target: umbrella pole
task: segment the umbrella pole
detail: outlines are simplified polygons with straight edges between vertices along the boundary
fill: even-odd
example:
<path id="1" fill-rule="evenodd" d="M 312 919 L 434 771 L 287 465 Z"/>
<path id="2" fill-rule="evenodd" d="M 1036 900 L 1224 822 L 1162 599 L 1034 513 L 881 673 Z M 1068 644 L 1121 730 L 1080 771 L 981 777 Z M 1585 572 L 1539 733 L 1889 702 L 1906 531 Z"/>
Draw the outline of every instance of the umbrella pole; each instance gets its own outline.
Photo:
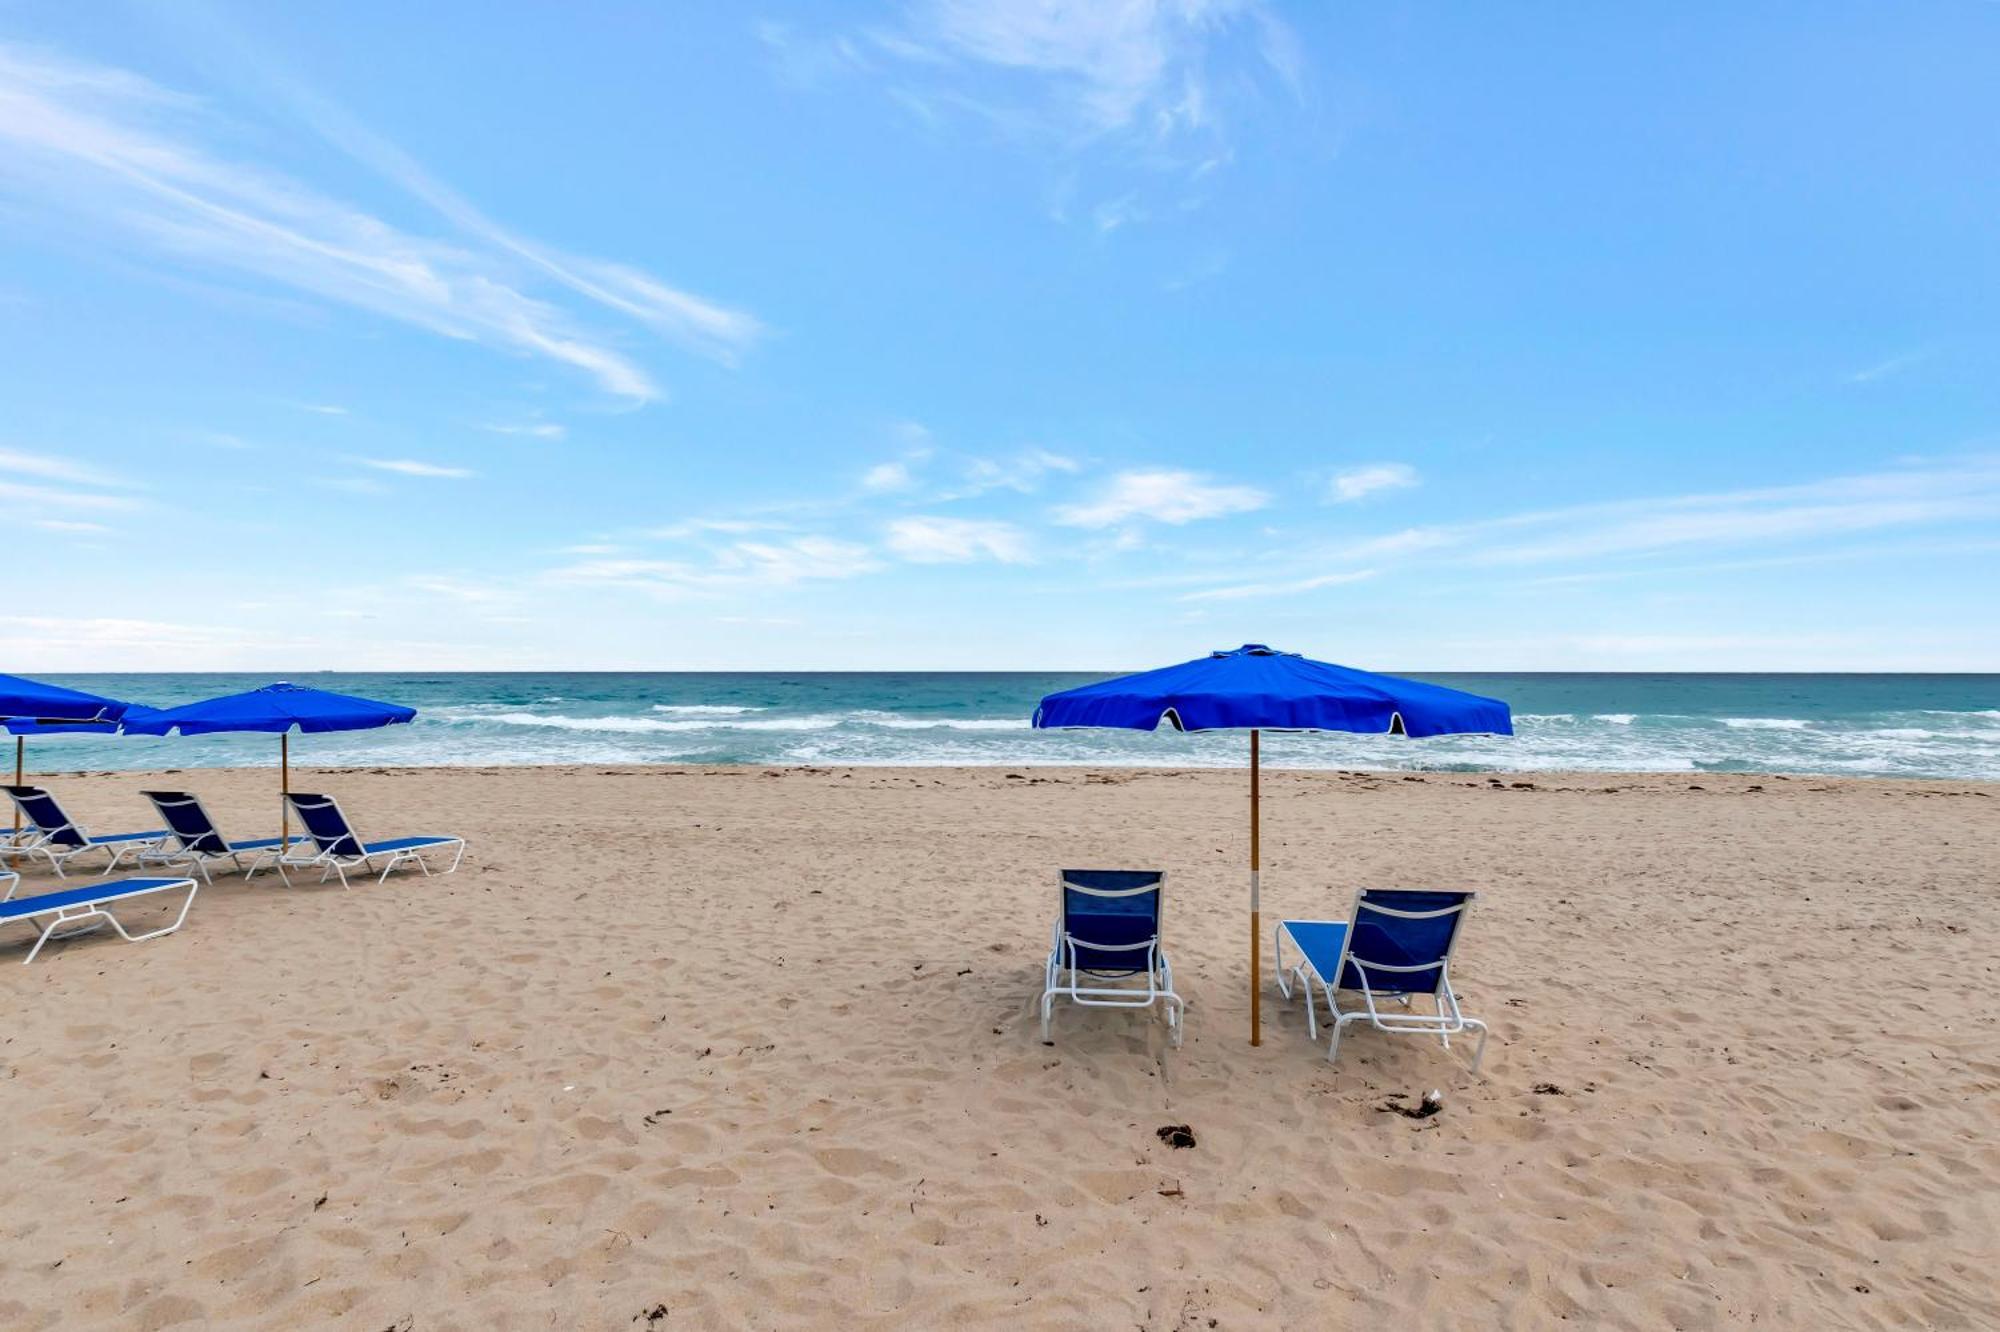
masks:
<path id="1" fill-rule="evenodd" d="M 289 850 L 289 803 L 286 798 L 289 793 L 289 732 L 281 732 L 281 855 L 287 855 Z"/>
<path id="2" fill-rule="evenodd" d="M 16 735 L 16 759 L 14 783 L 17 787 L 24 785 L 24 736 Z M 15 803 L 13 831 L 17 839 L 22 827 L 22 818 L 20 806 Z"/>
<path id="3" fill-rule="evenodd" d="M 1250 921 L 1251 944 L 1250 963 L 1251 987 L 1251 1046 L 1261 1046 L 1261 946 L 1260 895 L 1260 855 L 1259 730 L 1251 729 L 1250 736 Z"/>

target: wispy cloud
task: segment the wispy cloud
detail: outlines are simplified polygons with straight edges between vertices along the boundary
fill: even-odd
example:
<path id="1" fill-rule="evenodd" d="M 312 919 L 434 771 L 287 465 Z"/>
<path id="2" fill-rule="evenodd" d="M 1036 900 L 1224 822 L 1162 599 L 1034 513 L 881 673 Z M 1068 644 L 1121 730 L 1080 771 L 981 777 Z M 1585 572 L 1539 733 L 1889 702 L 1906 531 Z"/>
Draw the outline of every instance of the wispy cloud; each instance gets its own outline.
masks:
<path id="1" fill-rule="evenodd" d="M 355 463 L 381 471 L 412 477 L 447 479 L 466 479 L 475 475 L 470 469 L 407 459 L 386 459 L 356 458 Z"/>
<path id="2" fill-rule="evenodd" d="M 139 508 L 141 503 L 131 495 L 117 492 L 127 489 L 129 484 L 120 477 L 57 455 L 0 448 L 0 500 L 13 502 L 23 509 L 50 508 L 76 510 L 121 511 Z"/>
<path id="3" fill-rule="evenodd" d="M 350 409 L 338 405 L 318 403 L 299 403 L 299 409 L 314 414 L 333 416 L 346 416 L 350 414 Z"/>
<path id="4" fill-rule="evenodd" d="M 890 461 L 873 466 L 864 473 L 861 480 L 862 489 L 871 493 L 886 493 L 908 490 L 915 482 L 909 465 L 902 461 Z"/>
<path id="5" fill-rule="evenodd" d="M 738 535 L 786 530 L 788 524 L 775 520 L 756 518 L 703 518 L 686 520 L 646 530 L 641 535 L 649 539 L 663 541 L 676 541 L 702 537 L 713 534 Z"/>
<path id="6" fill-rule="evenodd" d="M 0 472 L 32 477 L 41 480 L 95 487 L 124 488 L 127 484 L 123 479 L 94 467 L 58 455 L 26 452 L 14 449 L 0 448 Z"/>
<path id="7" fill-rule="evenodd" d="M 1376 570 L 1357 570 L 1282 581 L 1232 585 L 1185 593 L 1178 599 L 1185 602 L 1240 600 L 1289 596 L 1334 586 L 1350 584 L 1375 578 Z"/>
<path id="8" fill-rule="evenodd" d="M 1850 382 L 1857 384 L 1868 384 L 1894 377 L 1927 361 L 1934 354 L 1931 348 L 1916 348 L 1891 356 L 1855 372 L 1849 376 Z"/>
<path id="9" fill-rule="evenodd" d="M 1007 458 L 974 458 L 965 463 L 962 483 L 937 497 L 949 500 L 970 498 L 996 490 L 1006 490 L 1027 495 L 1038 490 L 1045 479 L 1053 474 L 1075 474 L 1082 465 L 1075 459 L 1040 448 L 1028 448 Z"/>
<path id="10" fill-rule="evenodd" d="M 1586 567 L 1574 577 L 1602 578 L 1617 570 L 1644 567 L 1659 556 L 1693 551 L 1703 555 L 1757 547 L 1806 547 L 1879 532 L 1991 523 L 2000 519 L 2000 458 L 1970 457 L 1944 462 L 1775 487 L 1622 500 L 1523 512 L 1466 523 L 1433 525 L 1300 547 L 1296 541 L 1258 557 L 1259 563 L 1280 576 L 1255 586 L 1294 590 L 1320 577 L 1340 581 L 1361 562 L 1385 575 L 1408 568 L 1431 568 L 1446 560 L 1453 571 Z M 1205 575 L 1221 586 L 1188 594 L 1191 600 L 1227 598 L 1236 591 L 1227 572 Z"/>
<path id="11" fill-rule="evenodd" d="M 112 529 L 102 524 L 85 521 L 42 518 L 31 521 L 32 525 L 38 529 L 66 534 L 97 535 L 108 533 Z"/>
<path id="12" fill-rule="evenodd" d="M 478 428 L 488 433 L 553 441 L 558 441 L 566 438 L 567 430 L 562 424 L 539 422 L 524 423 L 492 423 L 482 424 Z"/>
<path id="13" fill-rule="evenodd" d="M 871 572 L 882 565 L 865 545 L 826 537 L 806 536 L 779 542 L 737 541 L 711 553 L 709 560 L 592 559 L 560 567 L 543 574 L 543 580 L 554 584 L 627 588 L 669 597 L 785 586 L 805 581 L 843 579 Z"/>
<path id="14" fill-rule="evenodd" d="M 1335 502 L 1352 502 L 1381 491 L 1409 488 L 1419 485 L 1419 476 L 1414 467 L 1400 463 L 1376 463 L 1344 470 L 1332 477 L 1328 497 Z"/>
<path id="15" fill-rule="evenodd" d="M 984 90 L 991 103 L 947 83 L 961 104 L 983 109 L 992 119 L 1031 125 L 1071 141 L 1126 134 L 1157 146 L 1216 131 L 1216 64 L 1229 63 L 1229 77 L 1267 75 L 1297 92 L 1300 69 L 1295 44 L 1281 20 L 1255 0 L 922 0 L 910 6 L 903 26 L 869 34 L 875 49 L 915 73 L 947 76 L 971 68 L 1001 78 L 1000 86 Z"/>
<path id="16" fill-rule="evenodd" d="M 526 280 L 548 282 L 727 361 L 755 338 L 759 329 L 753 317 L 680 291 L 628 265 L 561 256 L 511 235 L 424 174 L 410 159 L 314 102 L 315 121 L 325 133 L 448 217 L 462 233 L 456 243 L 411 234 L 272 171 L 223 159 L 203 141 L 232 132 L 200 112 L 191 99 L 119 69 L 70 61 L 39 50 L 0 44 L 0 185 L 29 207 L 60 212 L 191 262 L 255 276 L 448 336 L 563 364 L 587 375 L 608 393 L 640 402 L 660 397 L 660 387 L 635 361 L 552 302 L 527 293 Z"/>
<path id="17" fill-rule="evenodd" d="M 1252 487 L 1215 482 L 1193 472 L 1174 470 L 1138 470 L 1119 473 L 1100 497 L 1093 501 L 1057 507 L 1053 516 L 1059 524 L 1083 527 L 1111 527 L 1136 519 L 1148 519 L 1174 525 L 1258 509 L 1268 503 L 1269 495 Z"/>
<path id="18" fill-rule="evenodd" d="M 910 563 L 966 563 L 984 559 L 1013 564 L 1029 563 L 1032 557 L 1027 533 L 1007 522 L 927 516 L 894 520 L 887 526 L 886 545 L 893 552 Z"/>
<path id="19" fill-rule="evenodd" d="M 1048 210 L 1058 222 L 1079 216 L 1104 236 L 1158 214 L 1200 205 L 1199 182 L 1234 159 L 1232 140 L 1245 111 L 1275 98 L 1298 104 L 1304 100 L 1303 63 L 1295 36 L 1266 0 L 905 0 L 895 20 L 828 36 L 766 22 L 756 29 L 782 79 L 809 88 L 846 76 L 880 90 L 931 134 L 966 126 L 1052 158 L 1060 172 Z M 1163 187 L 1179 191 L 1172 201 L 1148 202 Z M 1123 178 L 1082 181 L 1086 165 L 1090 175 Z"/>

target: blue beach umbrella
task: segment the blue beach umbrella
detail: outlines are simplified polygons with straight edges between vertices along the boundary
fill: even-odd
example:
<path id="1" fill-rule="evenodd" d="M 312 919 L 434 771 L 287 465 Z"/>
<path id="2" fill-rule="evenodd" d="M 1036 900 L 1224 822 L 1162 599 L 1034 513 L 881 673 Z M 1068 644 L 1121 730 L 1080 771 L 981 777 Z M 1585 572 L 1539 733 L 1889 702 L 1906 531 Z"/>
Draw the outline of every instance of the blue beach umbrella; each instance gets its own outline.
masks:
<path id="1" fill-rule="evenodd" d="M 0 674 L 0 718 L 17 718 L 77 721 L 118 721 L 130 705 L 113 699 L 10 675 Z"/>
<path id="2" fill-rule="evenodd" d="M 0 674 L 0 716 L 8 731 L 17 735 L 15 785 L 22 785 L 24 772 L 24 746 L 20 737 L 45 723 L 69 725 L 86 724 L 90 729 L 106 732 L 115 729 L 115 723 L 134 706 L 117 700 L 15 676 Z M 17 835 L 21 829 L 20 811 L 15 809 L 13 829 Z"/>
<path id="3" fill-rule="evenodd" d="M 1512 734 L 1511 712 L 1505 702 L 1426 683 L 1315 661 L 1256 643 L 1176 665 L 1108 680 L 1044 696 L 1033 719 L 1036 728 L 1106 727 L 1152 731 L 1163 722 L 1180 731 L 1249 730 L 1250 812 L 1251 1044 L 1261 1044 L 1261 959 L 1259 809 L 1259 731 L 1330 731 L 1420 737 L 1460 734 Z"/>
<path id="4" fill-rule="evenodd" d="M 164 736 L 177 730 L 183 736 L 238 732 L 276 733 L 280 735 L 281 769 L 281 834 L 287 846 L 289 837 L 289 810 L 282 808 L 282 793 L 289 793 L 289 734 L 294 728 L 303 733 L 323 733 L 373 728 L 410 722 L 417 713 L 414 708 L 278 682 L 254 690 L 150 712 L 123 727 L 128 733 Z"/>

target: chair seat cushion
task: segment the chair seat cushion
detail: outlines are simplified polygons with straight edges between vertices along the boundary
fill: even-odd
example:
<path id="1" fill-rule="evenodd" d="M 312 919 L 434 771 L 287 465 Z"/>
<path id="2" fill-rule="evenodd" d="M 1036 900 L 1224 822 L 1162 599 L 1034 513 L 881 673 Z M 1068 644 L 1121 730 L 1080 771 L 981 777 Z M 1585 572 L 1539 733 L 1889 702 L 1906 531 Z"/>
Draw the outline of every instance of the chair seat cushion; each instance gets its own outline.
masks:
<path id="1" fill-rule="evenodd" d="M 414 836 L 364 844 L 364 850 L 369 855 L 441 845 L 454 844 L 462 840 L 456 837 L 440 836 Z"/>
<path id="2" fill-rule="evenodd" d="M 15 899 L 0 904 L 0 920 L 14 919 L 41 914 L 71 906 L 111 902 L 167 889 L 191 886 L 192 881 L 185 879 L 159 878 L 134 878 L 109 881 L 89 886 Z"/>

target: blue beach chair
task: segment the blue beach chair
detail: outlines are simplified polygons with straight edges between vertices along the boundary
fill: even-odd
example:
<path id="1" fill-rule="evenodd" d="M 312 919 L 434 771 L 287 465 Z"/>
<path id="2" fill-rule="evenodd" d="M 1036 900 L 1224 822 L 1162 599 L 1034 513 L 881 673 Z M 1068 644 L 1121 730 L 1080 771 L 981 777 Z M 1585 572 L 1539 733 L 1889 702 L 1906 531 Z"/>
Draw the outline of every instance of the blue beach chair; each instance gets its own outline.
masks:
<path id="1" fill-rule="evenodd" d="M 275 853 L 282 845 L 280 837 L 233 841 L 225 839 L 197 797 L 190 793 L 173 791 L 143 791 L 170 829 L 155 847 L 137 853 L 137 864 L 188 865 L 198 870 L 205 882 L 213 883 L 208 866 L 211 861 L 226 860 L 241 873 L 254 868 L 256 861 Z M 250 865 L 245 863 L 244 856 L 252 856 Z"/>
<path id="2" fill-rule="evenodd" d="M 19 839 L 0 847 L 0 856 L 27 860 L 46 859 L 59 877 L 65 877 L 67 861 L 92 851 L 104 851 L 109 858 L 101 873 L 108 874 L 127 858 L 154 846 L 167 835 L 165 830 L 92 836 L 66 814 L 56 799 L 46 790 L 36 786 L 4 786 L 23 816 L 26 824 Z"/>
<path id="3" fill-rule="evenodd" d="M 20 922 L 39 929 L 39 936 L 24 961 L 24 965 L 33 961 L 51 937 L 64 938 L 92 931 L 107 922 L 127 942 L 140 942 L 174 932 L 185 921 L 199 886 L 190 878 L 126 878 L 22 898 L 13 897 L 13 890 L 18 884 L 18 875 L 8 875 L 14 882 L 7 887 L 7 897 L 0 901 L 0 926 Z M 185 889 L 187 895 L 171 923 L 143 934 L 130 934 L 109 908 L 114 903 L 130 902 L 140 897 Z"/>
<path id="4" fill-rule="evenodd" d="M 1277 925 L 1274 943 L 1281 992 L 1290 999 L 1294 980 L 1305 993 L 1310 1037 L 1317 1039 L 1313 986 L 1319 986 L 1334 1024 L 1327 1059 L 1336 1060 L 1343 1030 L 1349 1023 L 1364 1022 L 1383 1032 L 1438 1036 L 1449 1050 L 1450 1036 L 1471 1030 L 1480 1033 L 1471 1071 L 1478 1072 L 1488 1033 L 1483 1021 L 1463 1015 L 1449 981 L 1451 956 L 1475 895 L 1469 891 L 1365 889 L 1357 893 L 1349 922 L 1286 920 Z M 1344 1011 L 1337 1002 L 1336 991 L 1360 992 L 1363 1007 Z M 1431 995 L 1436 1012 L 1427 1014 L 1410 1009 L 1416 995 Z M 1284 959 L 1288 940 L 1301 958 L 1288 969 Z M 1399 1011 L 1384 1011 L 1377 1002 L 1395 1000 Z"/>
<path id="5" fill-rule="evenodd" d="M 463 838 L 451 836 L 416 836 L 369 843 L 359 838 L 333 798 L 327 795 L 291 792 L 285 797 L 299 818 L 306 834 L 296 845 L 312 848 L 308 854 L 283 853 L 262 861 L 249 872 L 252 877 L 266 863 L 275 864 L 289 887 L 289 868 L 322 868 L 321 883 L 334 874 L 348 888 L 347 869 L 354 868 L 373 873 L 379 860 L 382 866 L 378 883 L 399 866 L 414 864 L 426 874 L 454 872 L 461 864 L 466 845 Z M 421 853 L 439 847 L 457 848 L 449 868 L 434 872 Z"/>
<path id="6" fill-rule="evenodd" d="M 1041 999 L 1042 1040 L 1049 1042 L 1054 999 L 1063 996 L 1082 1006 L 1137 1008 L 1164 1007 L 1173 1045 L 1182 1043 L 1184 1002 L 1173 990 L 1171 967 L 1161 946 L 1161 911 L 1166 882 L 1165 872 L 1130 870 L 1064 870 L 1059 872 L 1059 910 L 1045 972 L 1045 989 Z"/>

